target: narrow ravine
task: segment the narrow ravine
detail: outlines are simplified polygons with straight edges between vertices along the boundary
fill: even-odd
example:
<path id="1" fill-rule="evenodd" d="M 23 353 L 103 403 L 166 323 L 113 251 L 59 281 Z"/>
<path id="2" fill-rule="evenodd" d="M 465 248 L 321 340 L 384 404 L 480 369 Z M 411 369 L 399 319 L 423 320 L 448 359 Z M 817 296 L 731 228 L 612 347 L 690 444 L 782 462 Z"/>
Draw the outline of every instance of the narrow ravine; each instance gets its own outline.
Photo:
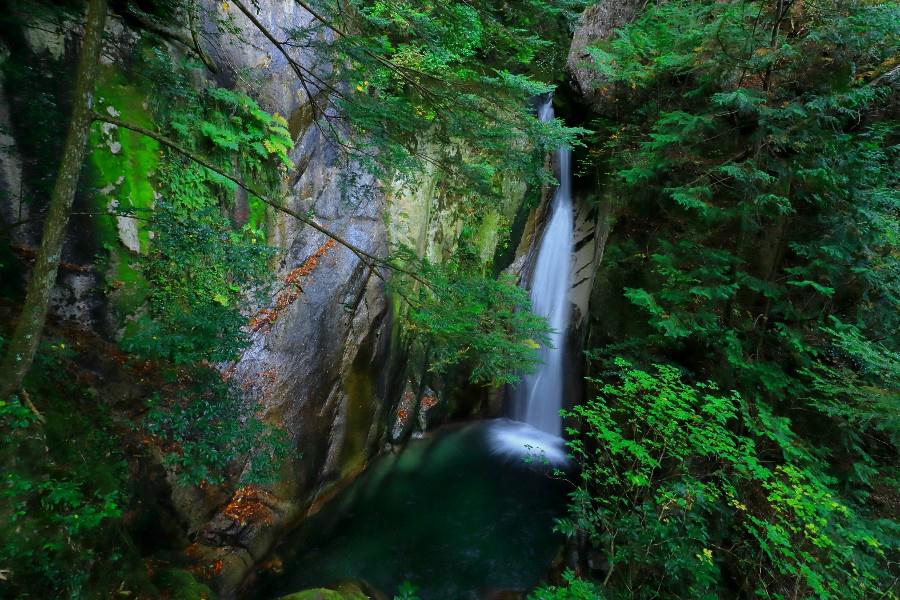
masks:
<path id="1" fill-rule="evenodd" d="M 498 0 L 0 0 L 0 599 L 111 598 L 202 600 L 498 600 L 691 599 L 900 600 L 900 7 L 900 0 L 743 1 Z"/>
<path id="2" fill-rule="evenodd" d="M 525 592 L 539 583 L 550 569 L 563 541 L 553 528 L 554 520 L 564 513 L 565 488 L 552 471 L 567 465 L 559 412 L 563 402 L 563 350 L 569 317 L 569 293 L 573 227 L 570 150 L 561 147 L 554 158 L 559 170 L 559 184 L 551 201 L 550 215 L 540 240 L 530 289 L 534 312 L 546 317 L 553 330 L 549 346 L 539 350 L 542 363 L 536 372 L 525 376 L 513 392 L 513 419 L 494 419 L 458 427 L 448 426 L 422 439 L 412 440 L 398 452 L 381 457 L 357 480 L 285 539 L 270 562 L 278 568 L 262 572 L 247 596 L 260 599 L 277 598 L 308 589 L 350 585 L 376 597 L 391 597 L 403 585 L 414 585 L 422 599 L 492 598 L 503 592 Z M 554 119 L 551 97 L 538 107 L 541 121 Z"/>

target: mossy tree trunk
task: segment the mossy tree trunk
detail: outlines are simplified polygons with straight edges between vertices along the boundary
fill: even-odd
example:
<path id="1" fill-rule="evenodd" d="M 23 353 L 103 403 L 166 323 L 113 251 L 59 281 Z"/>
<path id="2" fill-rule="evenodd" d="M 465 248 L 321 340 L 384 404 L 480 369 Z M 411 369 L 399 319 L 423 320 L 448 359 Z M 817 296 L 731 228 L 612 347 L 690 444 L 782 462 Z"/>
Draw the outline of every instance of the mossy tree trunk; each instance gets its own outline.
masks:
<path id="1" fill-rule="evenodd" d="M 66 230 L 86 149 L 89 132 L 93 119 L 94 89 L 100 65 L 100 56 L 107 13 L 107 0 L 90 0 L 88 10 L 82 47 L 77 66 L 72 113 L 61 161 L 43 228 L 41 243 L 27 288 L 25 302 L 0 370 L 0 399 L 18 390 L 34 359 L 45 321 L 51 294 L 57 275 Z"/>

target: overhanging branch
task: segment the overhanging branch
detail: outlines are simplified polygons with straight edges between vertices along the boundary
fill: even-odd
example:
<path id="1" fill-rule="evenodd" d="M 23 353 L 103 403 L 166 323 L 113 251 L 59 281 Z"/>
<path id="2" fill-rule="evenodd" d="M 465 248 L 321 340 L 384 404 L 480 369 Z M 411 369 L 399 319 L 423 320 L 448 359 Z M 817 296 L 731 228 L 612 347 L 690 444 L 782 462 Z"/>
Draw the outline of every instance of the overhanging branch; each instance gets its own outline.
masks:
<path id="1" fill-rule="evenodd" d="M 370 267 L 381 267 L 404 274 L 429 287 L 429 283 L 413 272 L 391 263 L 362 249 L 339 235 L 320 225 L 313 220 L 299 212 L 284 206 L 279 202 L 271 198 L 264 192 L 255 188 L 241 179 L 213 164 L 209 159 L 186 148 L 174 141 L 154 131 L 112 116 L 94 112 L 94 120 L 109 123 L 140 134 L 155 140 L 161 144 L 181 154 L 204 167 L 227 179 L 273 208 L 296 219 L 337 242 L 357 255 L 363 263 Z"/>

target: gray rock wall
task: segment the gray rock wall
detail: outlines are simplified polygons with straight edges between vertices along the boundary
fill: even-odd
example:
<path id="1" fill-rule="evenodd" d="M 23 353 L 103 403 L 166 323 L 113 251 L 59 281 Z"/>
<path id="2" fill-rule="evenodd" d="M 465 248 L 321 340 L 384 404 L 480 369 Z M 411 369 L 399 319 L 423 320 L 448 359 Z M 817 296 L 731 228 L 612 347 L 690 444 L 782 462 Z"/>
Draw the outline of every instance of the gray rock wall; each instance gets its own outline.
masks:
<path id="1" fill-rule="evenodd" d="M 25 170 L 24 160 L 13 124 L 13 107 L 6 89 L 6 84 L 0 75 L 0 223 L 14 252 L 27 263 L 34 259 L 40 242 L 42 226 L 42 213 L 34 207 L 47 204 L 34 197 L 36 193 Z M 93 290 L 99 287 L 100 277 L 92 263 L 93 256 L 85 256 L 80 238 L 70 233 L 64 245 L 57 285 L 51 294 L 50 313 L 85 329 L 102 329 L 105 324 L 101 315 L 103 302 Z M 24 44 L 33 53 L 46 55 L 55 60 L 74 59 L 71 50 L 78 34 L 78 27 L 71 23 L 40 21 L 24 31 Z M 10 58 L 10 50 L 0 41 L 0 65 Z M 85 209 L 76 205 L 74 211 Z"/>
<path id="2" fill-rule="evenodd" d="M 585 103 L 595 110 L 604 112 L 604 103 L 608 98 L 608 90 L 605 85 L 606 79 L 589 66 L 590 60 L 589 47 L 612 38 L 616 29 L 621 27 L 634 20 L 645 3 L 638 0 L 602 0 L 585 10 L 574 33 L 567 60 L 566 67 L 571 77 L 571 82 Z"/>
<path id="3" fill-rule="evenodd" d="M 373 271 L 348 249 L 336 243 L 322 254 L 313 272 L 303 280 L 302 292 L 271 324 L 252 333 L 251 343 L 232 370 L 257 414 L 286 428 L 297 451 L 277 492 L 283 503 L 274 508 L 275 520 L 267 527 L 238 527 L 220 514 L 212 518 L 202 533 L 210 560 L 222 560 L 227 565 L 218 586 L 228 594 L 252 565 L 263 558 L 276 539 L 278 531 L 302 514 L 307 505 L 327 496 L 361 470 L 384 447 L 389 416 L 403 389 L 394 389 L 392 378 L 402 381 L 402 357 L 390 357 L 392 322 L 386 283 L 392 274 L 383 270 Z M 209 3 L 203 38 L 206 51 L 219 68 L 218 80 L 244 88 L 268 110 L 286 115 L 297 138 L 292 154 L 301 175 L 291 182 L 286 201 L 290 208 L 313 217 L 317 222 L 372 255 L 385 256 L 400 244 L 415 248 L 420 256 L 439 262 L 452 248 L 464 218 L 458 209 L 462 199 L 446 194 L 439 184 L 441 173 L 426 171 L 413 186 L 400 187 L 391 182 L 376 182 L 355 164 L 346 162 L 313 122 L 309 96 L 281 52 L 232 7 L 225 16 L 220 3 Z M 285 252 L 274 276 L 279 280 L 325 248 L 329 238 L 287 215 L 272 213 L 269 240 Z M 276 35 L 309 23 L 310 17 L 291 0 L 260 0 L 260 20 Z M 524 186 L 507 181 L 509 196 L 489 223 L 512 218 L 524 196 Z M 227 16 L 241 29 L 242 44 L 217 32 L 214 21 Z M 480 232 L 484 260 L 491 260 L 498 240 L 495 230 Z M 325 69 L 310 52 L 290 50 L 292 58 L 309 70 Z M 310 87 L 314 102 L 321 90 Z"/>

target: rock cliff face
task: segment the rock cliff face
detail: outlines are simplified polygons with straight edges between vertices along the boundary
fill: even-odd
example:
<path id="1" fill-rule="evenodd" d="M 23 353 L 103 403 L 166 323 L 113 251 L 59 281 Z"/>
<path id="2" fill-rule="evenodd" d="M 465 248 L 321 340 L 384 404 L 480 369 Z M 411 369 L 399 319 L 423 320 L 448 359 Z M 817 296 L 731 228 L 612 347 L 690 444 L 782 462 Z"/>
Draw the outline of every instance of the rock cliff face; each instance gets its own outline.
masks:
<path id="1" fill-rule="evenodd" d="M 338 244 L 326 249 L 328 238 L 286 215 L 272 214 L 269 241 L 286 251 L 275 276 L 281 279 L 312 256 L 325 250 L 297 300 L 281 313 L 275 323 L 253 333 L 252 342 L 233 369 L 249 401 L 267 419 L 285 426 L 299 452 L 290 465 L 279 495 L 290 500 L 282 519 L 289 522 L 303 507 L 359 471 L 385 445 L 392 408 L 402 395 L 402 364 L 390 363 L 392 319 L 385 282 L 392 275 L 384 270 L 372 271 L 353 252 Z M 207 24 L 205 51 L 220 66 L 220 82 L 245 80 L 262 82 L 249 90 L 266 109 L 287 116 L 297 143 L 292 153 L 300 175 L 292 181 L 287 201 L 290 208 L 313 216 L 317 222 L 370 254 L 384 256 L 400 244 L 415 249 L 418 255 L 440 263 L 451 251 L 465 217 L 457 211 L 461 200 L 443 191 L 438 172 L 426 171 L 414 185 L 403 187 L 387 182 L 375 182 L 355 165 L 346 165 L 312 121 L 308 95 L 296 79 L 285 57 L 242 14 L 231 15 L 247 43 L 236 44 L 230 37 L 219 35 L 211 22 Z M 260 1 L 262 23 L 276 32 L 308 24 L 309 15 L 290 0 Z M 232 533 L 227 522 L 214 518 L 204 532 L 209 543 L 240 553 L 269 534 Z M 524 186 L 508 181 L 508 201 L 497 210 L 495 224 L 514 215 L 524 195 Z M 488 226 L 480 233 L 484 262 L 492 260 L 499 235 Z M 315 56 L 298 51 L 291 57 L 308 69 L 318 69 Z M 243 561 L 247 563 L 260 558 L 261 547 Z M 210 14 L 222 13 L 221 4 L 210 4 Z"/>
<path id="2" fill-rule="evenodd" d="M 584 11 L 579 24 L 574 33 L 567 60 L 566 67 L 571 77 L 571 83 L 577 90 L 583 101 L 597 112 L 604 113 L 609 107 L 603 105 L 608 98 L 604 77 L 589 67 L 587 63 L 590 57 L 589 48 L 593 45 L 609 40 L 617 29 L 634 20 L 644 3 L 637 0 L 602 0 Z"/>
<path id="3" fill-rule="evenodd" d="M 294 497 L 314 494 L 318 484 L 338 479 L 359 457 L 349 457 L 343 450 L 348 443 L 364 456 L 378 440 L 378 431 L 352 431 L 351 423 L 378 422 L 385 393 L 353 398 L 354 379 L 378 372 L 384 363 L 390 329 L 383 278 L 389 273 L 371 271 L 352 251 L 339 244 L 326 246 L 328 238 L 291 217 L 278 213 L 269 215 L 270 243 L 284 250 L 275 278 L 282 279 L 318 252 L 320 257 L 312 274 L 304 282 L 302 294 L 279 314 L 277 321 L 252 333 L 252 342 L 233 368 L 247 399 L 269 420 L 284 425 L 303 456 L 294 462 L 284 493 Z M 207 53 L 218 67 L 220 83 L 249 85 L 248 90 L 267 110 L 287 116 L 296 142 L 291 155 L 298 167 L 285 200 L 289 208 L 312 217 L 320 224 L 370 254 L 384 256 L 387 252 L 387 234 L 384 221 L 385 199 L 356 165 L 341 163 L 338 154 L 312 122 L 309 97 L 291 69 L 286 57 L 242 14 L 224 15 L 221 3 L 209 3 L 209 18 L 231 16 L 245 42 L 220 34 L 211 21 L 206 26 Z M 259 19 L 274 32 L 307 25 L 312 17 L 291 0 L 260 2 Z M 318 68 L 309 52 L 294 52 L 291 58 L 310 70 Z M 385 382 L 371 381 L 374 390 Z"/>
<path id="4" fill-rule="evenodd" d="M 623 27 L 638 17 L 645 3 L 635 0 L 601 0 L 585 10 L 574 32 L 566 64 L 571 86 L 576 91 L 576 102 L 595 115 L 612 115 L 616 109 L 610 87 L 604 77 L 590 66 L 590 47 L 600 46 L 614 37 L 616 29 Z M 593 291 L 595 277 L 609 233 L 610 223 L 614 216 L 614 199 L 593 183 L 586 186 L 576 187 L 576 197 L 581 199 L 576 205 L 576 234 L 575 261 L 572 298 L 573 304 L 576 308 L 573 318 L 573 326 L 577 328 L 585 326 L 588 315 L 588 304 Z M 591 118 L 589 114 L 580 116 L 585 121 Z"/>
<path id="5" fill-rule="evenodd" d="M 592 165 L 586 163 L 581 169 L 588 174 L 575 184 L 576 216 L 576 232 L 574 254 L 573 285 L 570 297 L 573 305 L 572 322 L 568 339 L 570 356 L 579 356 L 585 344 L 590 344 L 597 330 L 616 318 L 617 308 L 604 301 L 610 293 L 609 282 L 597 276 L 611 228 L 616 216 L 617 199 L 602 187 L 605 174 L 591 173 Z M 614 119 L 620 110 L 628 110 L 616 103 L 614 86 L 602 75 L 590 66 L 590 47 L 600 47 L 614 37 L 616 29 L 625 26 L 639 16 L 645 4 L 636 0 L 601 0 L 585 10 L 574 32 L 566 64 L 570 85 L 574 93 L 574 103 L 579 106 L 579 122 L 587 122 L 598 115 Z M 585 363 L 581 361 L 572 361 L 570 396 L 581 397 Z"/>
<path id="6" fill-rule="evenodd" d="M 35 256 L 41 232 L 41 215 L 36 213 L 30 198 L 45 180 L 46 174 L 35 173 L 34 165 L 27 162 L 20 146 L 14 114 L 22 108 L 11 101 L 12 88 L 20 86 L 21 81 L 3 81 L 0 76 L 0 172 L 0 225 L 6 225 L 11 249 L 21 260 L 30 261 Z M 102 304 L 89 290 L 98 286 L 100 280 L 87 257 L 84 245 L 70 235 L 64 249 L 58 284 L 51 295 L 51 311 L 58 316 L 78 323 L 85 328 L 101 328 L 103 323 L 97 318 Z M 69 50 L 78 39 L 74 34 L 54 33 L 54 23 L 35 23 L 35 27 L 24 32 L 18 42 L 36 55 L 53 60 L 67 58 Z M 0 39 L 0 65 L 4 65 L 14 51 Z M 39 110 L 40 98 L 34 98 L 34 107 Z M 75 211 L 83 211 L 85 207 L 76 205 Z M 40 62 L 32 68 L 40 69 Z"/>

